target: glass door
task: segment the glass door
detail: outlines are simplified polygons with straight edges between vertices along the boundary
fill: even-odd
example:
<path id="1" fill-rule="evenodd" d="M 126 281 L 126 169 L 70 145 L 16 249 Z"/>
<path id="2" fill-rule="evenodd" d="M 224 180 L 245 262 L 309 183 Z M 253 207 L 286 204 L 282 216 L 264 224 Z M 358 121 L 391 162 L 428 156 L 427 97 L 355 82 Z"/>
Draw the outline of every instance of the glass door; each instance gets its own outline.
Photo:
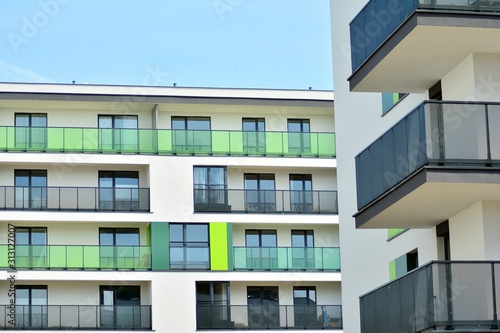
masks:
<path id="1" fill-rule="evenodd" d="M 139 209 L 139 173 L 136 171 L 99 171 L 99 208 L 103 210 L 117 210 L 130 211 Z"/>
<path id="2" fill-rule="evenodd" d="M 271 212 L 276 211 L 276 202 L 275 179 L 275 174 L 244 174 L 245 198 L 245 211 L 260 212 Z"/>
<path id="3" fill-rule="evenodd" d="M 171 117 L 172 139 L 172 144 L 174 152 L 185 153 L 211 152 L 211 123 L 209 117 Z"/>
<path id="4" fill-rule="evenodd" d="M 302 154 L 311 152 L 310 127 L 309 119 L 288 119 L 288 148 L 290 153 Z"/>
<path id="5" fill-rule="evenodd" d="M 99 149 L 102 150 L 124 151 L 137 152 L 138 150 L 138 117 L 135 115 L 98 115 L 99 137 Z"/>
<path id="6" fill-rule="evenodd" d="M 295 269 L 305 270 L 310 269 L 315 269 L 314 240 L 314 235 L 313 230 L 292 230 L 291 234 L 292 256 L 292 267 Z"/>
<path id="7" fill-rule="evenodd" d="M 16 327 L 23 328 L 30 328 L 35 329 L 46 328 L 48 323 L 47 312 L 47 286 L 22 286 L 18 285 L 15 290 L 16 310 Z"/>
<path id="8" fill-rule="evenodd" d="M 102 268 L 118 269 L 123 268 L 129 269 L 137 267 L 141 258 L 138 250 L 136 251 L 137 247 L 140 245 L 139 228 L 99 228 L 99 246 L 100 260 L 99 267 Z"/>
<path id="9" fill-rule="evenodd" d="M 292 212 L 309 212 L 313 211 L 313 203 L 312 180 L 312 176 L 309 174 L 291 174 L 289 186 L 290 190 L 290 208 Z"/>
<path id="10" fill-rule="evenodd" d="M 277 237 L 276 230 L 245 230 L 245 236 L 247 256 L 247 268 L 258 270 L 270 270 L 278 268 Z"/>
<path id="11" fill-rule="evenodd" d="M 251 155 L 252 154 L 265 154 L 266 150 L 265 141 L 265 118 L 242 118 L 243 142 L 243 149 L 244 153 Z"/>
<path id="12" fill-rule="evenodd" d="M 100 310 L 101 318 L 100 322 L 102 328 L 117 329 L 121 328 L 126 329 L 141 328 L 140 286 L 100 286 Z"/>
<path id="13" fill-rule="evenodd" d="M 297 327 L 305 328 L 309 326 L 318 326 L 318 313 L 316 299 L 316 287 L 293 287 L 294 305 L 294 326 Z"/>
<path id="14" fill-rule="evenodd" d="M 43 113 L 15 113 L 15 148 L 25 149 L 46 150 L 47 134 L 47 114 Z"/>
<path id="15" fill-rule="evenodd" d="M 194 177 L 193 181 L 194 185 L 194 211 L 230 211 L 229 207 L 227 203 L 226 172 L 226 167 L 194 167 Z"/>
<path id="16" fill-rule="evenodd" d="M 15 227 L 16 253 L 16 268 L 44 268 L 48 267 L 47 248 L 47 228 L 39 227 Z"/>
<path id="17" fill-rule="evenodd" d="M 43 209 L 47 208 L 47 170 L 14 170 L 15 178 L 14 182 L 15 188 L 15 207 L 25 209 Z"/>
<path id="18" fill-rule="evenodd" d="M 247 288 L 248 322 L 248 326 L 253 329 L 258 328 L 280 328 L 279 311 L 279 298 L 278 287 L 271 286 L 257 287 L 249 286 Z"/>

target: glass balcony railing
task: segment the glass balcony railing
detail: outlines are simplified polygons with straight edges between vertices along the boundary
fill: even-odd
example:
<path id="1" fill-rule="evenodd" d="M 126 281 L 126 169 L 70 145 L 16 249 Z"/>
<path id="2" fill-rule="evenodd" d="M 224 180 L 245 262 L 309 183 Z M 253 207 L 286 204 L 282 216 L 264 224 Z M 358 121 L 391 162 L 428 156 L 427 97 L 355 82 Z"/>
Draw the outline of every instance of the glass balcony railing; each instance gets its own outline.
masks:
<path id="1" fill-rule="evenodd" d="M 257 190 L 206 188 L 194 188 L 195 212 L 216 212 L 239 213 L 290 213 L 321 214 L 338 214 L 337 191 L 314 191 L 274 190 Z"/>
<path id="2" fill-rule="evenodd" d="M 51 186 L 45 187 L 0 186 L 0 209 L 13 210 L 45 210 L 68 211 L 127 211 L 148 212 L 150 209 L 149 188 L 132 188 L 118 187 L 114 188 L 94 187 L 55 187 Z"/>
<path id="3" fill-rule="evenodd" d="M 124 306 L 90 305 L 12 305 L 15 310 L 15 320 L 11 321 L 11 311 L 10 305 L 0 305 L 0 329 L 11 330 L 115 330 L 152 330 L 151 313 L 151 305 Z"/>
<path id="4" fill-rule="evenodd" d="M 353 73 L 388 39 L 413 13 L 419 10 L 432 10 L 455 11 L 461 14 L 474 13 L 481 12 L 485 13 L 494 12 L 500 12 L 500 1 L 496 0 L 402 0 L 395 1 L 384 0 L 371 0 L 365 6 L 357 15 L 350 24 L 351 53 L 352 67 Z"/>
<path id="5" fill-rule="evenodd" d="M 17 245 L 13 248 L 6 245 L 0 245 L 0 268 L 5 269 L 11 267 L 8 263 L 8 250 L 15 252 L 15 257 L 16 269 L 84 269 L 93 270 L 100 269 L 147 270 L 151 269 L 151 248 L 148 246 L 115 246 L 81 245 Z"/>
<path id="6" fill-rule="evenodd" d="M 0 151 L 62 152 L 89 153 L 155 154 L 170 155 L 217 155 L 252 156 L 293 156 L 316 157 L 335 157 L 335 133 L 254 132 L 212 130 L 214 131 L 195 130 L 138 129 L 63 128 L 8 127 L 0 127 Z"/>
<path id="7" fill-rule="evenodd" d="M 197 313 L 197 329 L 247 329 L 252 330 L 275 329 L 342 329 L 342 309 L 340 305 L 279 305 L 275 304 L 263 305 L 218 305 L 212 304 L 202 305 L 198 304 L 196 309 Z"/>
<path id="8" fill-rule="evenodd" d="M 340 271 L 340 252 L 339 248 L 328 248 L 324 247 L 312 248 L 286 247 L 234 247 L 234 270 L 268 270 L 285 271 L 289 270 L 306 271 Z"/>
<path id="9" fill-rule="evenodd" d="M 423 332 L 431 328 L 437 331 L 454 330 L 476 332 L 484 332 L 498 329 L 498 315 L 499 301 L 498 292 L 500 285 L 500 262 L 468 262 L 453 261 L 449 262 L 433 262 L 418 268 L 402 277 L 360 297 L 361 321 L 361 333 L 398 332 L 406 332 L 410 333 Z"/>
<path id="10" fill-rule="evenodd" d="M 358 209 L 361 209 L 409 177 L 416 171 L 425 165 L 440 166 L 451 166 L 459 168 L 484 167 L 500 166 L 500 103 L 450 102 L 426 101 L 417 107 L 364 150 L 356 158 L 356 178 Z"/>

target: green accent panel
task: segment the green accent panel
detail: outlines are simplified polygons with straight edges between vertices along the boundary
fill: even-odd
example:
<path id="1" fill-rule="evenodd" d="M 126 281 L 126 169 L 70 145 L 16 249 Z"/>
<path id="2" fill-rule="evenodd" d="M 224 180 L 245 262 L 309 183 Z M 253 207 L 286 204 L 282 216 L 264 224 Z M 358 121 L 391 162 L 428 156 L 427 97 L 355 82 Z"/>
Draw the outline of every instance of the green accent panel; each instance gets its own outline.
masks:
<path id="1" fill-rule="evenodd" d="M 0 246 L 0 267 L 3 268 L 9 268 L 8 259 L 9 261 L 8 254 L 8 246 L 6 245 L 2 245 L 4 246 Z M 1 138 L 0 140 L 1 142 Z"/>
<path id="2" fill-rule="evenodd" d="M 158 134 L 157 147 L 159 153 L 168 154 L 172 153 L 172 131 L 170 130 L 158 130 Z"/>
<path id="3" fill-rule="evenodd" d="M 396 279 L 396 261 L 394 260 L 390 262 L 389 263 L 389 279 L 392 280 Z"/>
<path id="4" fill-rule="evenodd" d="M 340 271 L 340 252 L 339 248 L 317 248 L 285 247 L 272 248 L 262 247 L 234 247 L 234 270 L 293 270 L 316 271 L 323 270 L 336 271 Z"/>
<path id="5" fill-rule="evenodd" d="M 230 134 L 230 150 L 231 154 L 238 155 L 247 154 L 252 154 L 252 148 L 248 149 L 249 144 L 247 144 L 245 148 L 244 146 L 244 142 L 249 142 L 247 141 L 243 141 L 246 140 L 249 134 L 247 133 L 255 133 L 253 132 L 247 132 L 231 131 Z"/>
<path id="6" fill-rule="evenodd" d="M 406 230 L 405 228 L 398 228 L 396 229 L 388 229 L 388 239 L 390 239 L 400 234 Z"/>
<path id="7" fill-rule="evenodd" d="M 83 254 L 82 258 L 84 267 L 91 268 L 97 267 L 104 268 L 100 264 L 100 254 L 104 247 L 92 246 L 87 246 L 82 249 Z M 126 269 L 131 268 L 135 268 L 135 264 L 134 266 L 132 262 L 130 265 L 126 266 L 119 267 L 118 265 L 110 267 L 111 269 L 116 268 Z M 119 259 L 120 255 L 116 250 L 116 261 L 120 260 Z M 117 247 L 110 247 L 113 248 L 119 248 Z"/>
<path id="8" fill-rule="evenodd" d="M 151 240 L 151 264 L 152 270 L 168 270 L 170 265 L 169 260 L 169 224 L 166 222 L 153 222 L 150 224 Z"/>
<path id="9" fill-rule="evenodd" d="M 393 93 L 393 104 L 395 105 L 399 100 L 399 93 Z"/>
<path id="10" fill-rule="evenodd" d="M 227 243 L 228 263 L 228 269 L 232 269 L 234 267 L 233 264 L 233 259 L 234 261 L 233 255 L 234 257 L 233 250 L 233 227 L 232 223 L 227 223 Z"/>
<path id="11" fill-rule="evenodd" d="M 231 151 L 230 148 L 230 132 L 228 131 L 212 131 L 212 137 L 211 135 L 212 143 L 212 152 L 215 154 L 227 154 Z"/>
<path id="12" fill-rule="evenodd" d="M 212 222 L 209 224 L 210 246 L 210 266 L 211 270 L 223 271 L 227 271 L 229 269 L 228 264 L 229 255 L 228 246 L 228 234 L 227 223 L 223 222 Z"/>
<path id="13" fill-rule="evenodd" d="M 146 244 L 144 245 L 151 246 L 151 224 L 149 224 L 146 229 Z"/>

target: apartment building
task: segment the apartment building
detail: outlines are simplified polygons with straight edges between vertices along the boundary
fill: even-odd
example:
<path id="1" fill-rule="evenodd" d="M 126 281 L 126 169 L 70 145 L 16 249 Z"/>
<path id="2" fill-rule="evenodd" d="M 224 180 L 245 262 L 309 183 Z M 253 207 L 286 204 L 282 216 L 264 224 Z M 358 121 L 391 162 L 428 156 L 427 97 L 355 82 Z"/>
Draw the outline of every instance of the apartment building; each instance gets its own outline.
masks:
<path id="1" fill-rule="evenodd" d="M 238 329 L 259 331 L 271 329 L 292 331 L 329 329 L 343 331 L 337 193 L 337 173 L 333 93 L 329 91 L 270 90 L 1 83 L 0 89 L 0 266 L 6 276 L 0 284 L 0 329 L 57 331 L 62 330 L 140 330 L 166 332 L 224 331 Z"/>
<path id="2" fill-rule="evenodd" d="M 500 88 L 500 3 L 496 1 L 454 0 L 361 0 L 341 1 L 331 0 L 335 93 L 335 118 L 338 137 L 338 180 L 342 257 L 344 329 L 348 333 L 457 331 L 462 332 L 498 332 L 500 235 L 500 171 L 499 166 Z"/>

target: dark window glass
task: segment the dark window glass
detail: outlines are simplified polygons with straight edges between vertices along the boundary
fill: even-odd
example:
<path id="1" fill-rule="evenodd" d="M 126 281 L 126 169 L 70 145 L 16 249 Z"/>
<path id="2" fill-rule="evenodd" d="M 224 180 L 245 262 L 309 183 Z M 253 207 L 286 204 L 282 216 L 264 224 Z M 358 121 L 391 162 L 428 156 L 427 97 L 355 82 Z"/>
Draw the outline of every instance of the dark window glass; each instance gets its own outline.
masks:
<path id="1" fill-rule="evenodd" d="M 98 115 L 99 135 L 99 149 L 104 150 L 131 151 L 138 151 L 138 119 L 136 115 Z"/>
<path id="2" fill-rule="evenodd" d="M 310 125 L 308 119 L 288 119 L 288 146 L 289 152 L 300 154 L 309 153 L 311 152 L 311 140 L 309 132 L 310 132 Z"/>
<path id="3" fill-rule="evenodd" d="M 16 316 L 15 321 L 16 327 L 30 328 L 31 327 L 35 328 L 46 327 L 48 323 L 47 312 L 47 286 L 36 286 L 22 285 L 24 286 L 17 285 L 15 290 L 16 308 Z"/>
<path id="4" fill-rule="evenodd" d="M 139 209 L 139 173 L 135 171 L 99 171 L 99 208 L 105 210 L 135 210 Z"/>
<path id="5" fill-rule="evenodd" d="M 242 122 L 243 136 L 243 147 L 244 153 L 251 155 L 254 154 L 265 154 L 266 150 L 266 143 L 265 122 L 264 118 L 243 118 Z"/>
<path id="6" fill-rule="evenodd" d="M 15 182 L 14 180 L 15 188 L 15 207 L 17 208 L 30 209 L 28 208 L 37 209 L 43 209 L 47 207 L 47 170 L 14 170 Z"/>
<path id="7" fill-rule="evenodd" d="M 246 247 L 277 247 L 277 237 L 276 230 L 245 230 L 246 242 Z"/>
<path id="8" fill-rule="evenodd" d="M 170 269 L 210 269 L 209 254 L 209 241 L 208 224 L 170 224 Z"/>
<path id="9" fill-rule="evenodd" d="M 100 326 L 103 328 L 128 328 L 141 327 L 141 314 L 140 307 L 141 303 L 140 298 L 140 286 L 100 286 L 100 320 Z"/>
<path id="10" fill-rule="evenodd" d="M 291 235 L 292 233 L 292 240 L 291 238 L 292 247 L 300 247 L 298 248 L 307 247 L 314 247 L 314 237 L 313 230 L 292 230 Z"/>
<path id="11" fill-rule="evenodd" d="M 194 195 L 194 211 L 227 211 L 229 208 L 227 204 L 226 172 L 226 167 L 194 167 L 193 171 Z"/>
<path id="12" fill-rule="evenodd" d="M 316 287 L 293 287 L 294 307 L 294 322 L 297 327 L 317 326 L 317 322 L 318 318 L 317 314 L 318 312 L 316 300 Z M 323 321 L 323 326 L 326 326 L 327 321 Z"/>
<path id="13" fill-rule="evenodd" d="M 45 149 L 46 145 L 47 131 L 46 133 L 47 121 L 47 114 L 43 113 L 15 113 L 15 120 L 14 122 L 16 127 L 15 132 L 15 147 L 22 149 L 32 149 L 36 150 Z"/>
<path id="14" fill-rule="evenodd" d="M 99 231 L 100 246 L 139 246 L 140 240 L 140 234 L 138 228 L 100 228 Z"/>
<path id="15" fill-rule="evenodd" d="M 290 203 L 291 211 L 296 212 L 308 212 L 313 210 L 313 203 L 312 180 L 312 176 L 308 174 L 299 175 L 295 174 L 290 174 Z"/>
<path id="16" fill-rule="evenodd" d="M 178 153 L 185 153 L 189 154 L 200 153 L 211 153 L 211 133 L 210 117 L 171 117 L 172 139 L 173 150 Z"/>
<path id="17" fill-rule="evenodd" d="M 276 211 L 276 205 L 275 178 L 274 174 L 244 174 L 245 198 L 245 207 L 246 211 Z"/>
<path id="18" fill-rule="evenodd" d="M 266 287 L 268 286 L 260 287 L 249 286 L 247 289 L 248 315 L 248 323 L 250 328 L 270 328 L 279 327 L 280 320 L 279 319 L 279 298 L 278 287 Z"/>

